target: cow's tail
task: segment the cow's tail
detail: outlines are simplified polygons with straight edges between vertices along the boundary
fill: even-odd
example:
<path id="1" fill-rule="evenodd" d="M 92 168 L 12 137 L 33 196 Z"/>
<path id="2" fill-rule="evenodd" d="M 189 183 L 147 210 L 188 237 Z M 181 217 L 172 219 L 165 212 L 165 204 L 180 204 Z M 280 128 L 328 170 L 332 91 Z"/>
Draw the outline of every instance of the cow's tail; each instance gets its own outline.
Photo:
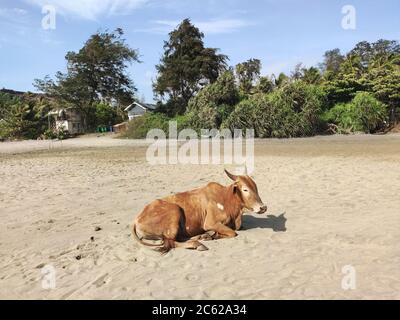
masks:
<path id="1" fill-rule="evenodd" d="M 155 250 L 163 254 L 164 254 L 168 253 L 171 249 L 175 248 L 175 242 L 171 240 L 169 240 L 163 237 L 160 237 L 160 240 L 163 242 L 159 244 L 154 244 L 148 243 L 142 240 L 138 235 L 136 229 L 136 223 L 135 221 L 132 228 L 132 232 L 133 238 L 141 244 L 145 246 L 151 247 Z"/>

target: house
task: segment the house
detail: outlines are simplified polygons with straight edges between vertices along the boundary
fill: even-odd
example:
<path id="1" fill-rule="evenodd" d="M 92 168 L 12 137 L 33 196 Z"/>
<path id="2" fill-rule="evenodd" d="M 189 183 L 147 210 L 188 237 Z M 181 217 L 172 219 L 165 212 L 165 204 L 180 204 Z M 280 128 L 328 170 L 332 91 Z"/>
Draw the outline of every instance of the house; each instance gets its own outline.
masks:
<path id="1" fill-rule="evenodd" d="M 149 104 L 140 102 L 134 102 L 126 108 L 125 107 L 125 112 L 128 112 L 129 121 L 130 121 L 137 117 L 143 116 L 146 112 L 150 112 L 154 111 L 157 107 L 157 106 L 153 104 Z"/>
<path id="2" fill-rule="evenodd" d="M 49 113 L 49 117 L 53 117 L 55 121 L 55 128 L 57 131 L 62 129 L 69 132 L 69 134 L 74 135 L 84 133 L 83 119 L 80 112 L 74 108 L 66 108 L 64 109 L 54 110 Z"/>

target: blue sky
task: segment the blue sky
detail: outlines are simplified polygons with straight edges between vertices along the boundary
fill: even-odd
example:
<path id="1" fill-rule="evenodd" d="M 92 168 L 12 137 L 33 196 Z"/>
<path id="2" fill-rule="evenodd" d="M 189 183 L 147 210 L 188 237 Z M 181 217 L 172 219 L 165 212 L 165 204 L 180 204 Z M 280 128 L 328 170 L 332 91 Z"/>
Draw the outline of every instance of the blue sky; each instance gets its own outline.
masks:
<path id="1" fill-rule="evenodd" d="M 144 96 L 148 102 L 153 99 L 151 83 L 155 76 L 155 67 L 162 54 L 163 41 L 167 39 L 168 33 L 183 19 L 189 17 L 205 34 L 205 42 L 207 46 L 220 48 L 221 52 L 229 56 L 231 65 L 253 58 L 261 59 L 263 63 L 263 74 L 290 72 L 298 62 L 302 62 L 308 66 L 315 65 L 322 60 L 324 51 L 338 47 L 345 53 L 361 40 L 374 41 L 383 38 L 396 40 L 400 39 L 400 0 L 253 0 L 249 1 L 235 0 L 63 0 L 0 0 L 0 87 L 24 91 L 29 90 L 34 91 L 32 83 L 35 78 L 42 78 L 48 74 L 52 76 L 59 70 L 64 71 L 66 66 L 64 57 L 67 51 L 78 51 L 90 35 L 99 30 L 123 28 L 128 45 L 139 50 L 143 63 L 131 65 L 129 71 L 139 91 L 138 96 Z M 56 9 L 56 30 L 43 30 L 42 25 L 42 7 L 47 4 L 53 5 Z M 343 17 L 342 8 L 346 5 L 353 5 L 356 10 L 356 30 L 343 30 L 341 23 Z"/>

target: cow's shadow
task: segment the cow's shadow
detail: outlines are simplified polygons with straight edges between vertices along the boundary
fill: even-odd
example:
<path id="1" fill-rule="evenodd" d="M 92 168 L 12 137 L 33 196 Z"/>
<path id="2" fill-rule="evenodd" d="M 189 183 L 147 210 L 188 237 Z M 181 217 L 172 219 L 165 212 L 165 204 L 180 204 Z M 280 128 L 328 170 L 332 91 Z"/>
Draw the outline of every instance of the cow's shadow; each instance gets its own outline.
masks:
<path id="1" fill-rule="evenodd" d="M 286 229 L 286 224 L 287 220 L 284 213 L 278 216 L 272 215 L 268 215 L 267 218 L 259 218 L 254 216 L 248 215 L 244 215 L 242 219 L 242 226 L 241 230 L 247 230 L 259 228 L 266 229 L 271 229 L 275 232 L 286 232 L 287 228 Z"/>

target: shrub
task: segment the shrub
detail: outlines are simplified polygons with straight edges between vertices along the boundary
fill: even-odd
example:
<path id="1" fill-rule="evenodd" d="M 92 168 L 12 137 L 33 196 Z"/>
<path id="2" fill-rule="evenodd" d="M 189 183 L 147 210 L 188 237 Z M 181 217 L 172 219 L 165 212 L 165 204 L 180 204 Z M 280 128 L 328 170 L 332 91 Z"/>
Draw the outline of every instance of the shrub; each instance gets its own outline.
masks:
<path id="1" fill-rule="evenodd" d="M 373 133 L 382 129 L 385 125 L 387 118 L 388 110 L 387 106 L 383 103 L 377 100 L 372 94 L 365 92 L 359 92 L 355 97 L 352 102 L 354 106 L 355 112 L 364 132 L 369 133 Z"/>
<path id="2" fill-rule="evenodd" d="M 268 107 L 268 102 L 265 95 L 255 95 L 247 100 L 243 100 L 236 106 L 234 110 L 224 122 L 222 125 L 223 128 L 228 128 L 233 132 L 234 129 L 254 129 L 257 137 L 260 137 L 264 135 L 262 128 L 260 124 L 262 122 L 261 117 L 264 112 L 267 112 Z"/>
<path id="3" fill-rule="evenodd" d="M 318 131 L 319 117 L 325 98 L 323 91 L 317 86 L 312 85 L 308 85 L 300 81 L 287 84 L 270 94 L 257 94 L 242 102 L 237 105 L 233 113 L 228 117 L 222 126 L 232 129 L 230 130 L 239 129 L 254 128 L 256 136 L 261 138 L 272 137 L 281 138 L 292 137 L 309 136 L 314 134 Z"/>
<path id="4" fill-rule="evenodd" d="M 380 102 L 369 93 L 365 92 L 359 92 L 350 103 L 344 104 L 337 104 L 323 115 L 323 120 L 329 123 L 336 124 L 338 133 L 362 132 L 369 133 L 373 133 L 384 128 L 387 117 L 387 109 L 386 105 Z"/>
<path id="5" fill-rule="evenodd" d="M 239 100 L 239 94 L 235 82 L 234 74 L 230 71 L 227 71 L 218 78 L 216 82 L 205 87 L 194 97 L 189 101 L 188 108 L 189 125 L 194 129 L 208 129 L 219 128 L 222 123 L 229 115 L 233 111 L 233 107 Z"/>
<path id="6" fill-rule="evenodd" d="M 35 139 L 41 136 L 48 127 L 47 113 L 50 111 L 50 104 L 45 99 L 33 97 L 27 94 L 22 97 L 15 97 L 8 94 L 4 94 L 0 93 L 0 118 L 1 122 L 0 129 L 0 135 L 2 139 Z"/>
<path id="7" fill-rule="evenodd" d="M 9 129 L 6 124 L 6 121 L 2 119 L 0 119 L 0 141 L 3 141 L 9 138 L 10 134 Z"/>
<path id="8" fill-rule="evenodd" d="M 57 139 L 62 140 L 67 139 L 69 136 L 69 132 L 63 128 L 59 128 L 55 133 Z"/>
<path id="9" fill-rule="evenodd" d="M 142 116 L 136 118 L 129 122 L 127 130 L 123 137 L 134 139 L 142 139 L 146 138 L 148 131 L 155 129 L 160 129 L 167 133 L 168 131 L 168 125 L 169 125 L 168 121 L 170 120 L 166 115 L 159 113 L 147 113 Z"/>
<path id="10" fill-rule="evenodd" d="M 55 131 L 51 129 L 49 129 L 45 131 L 43 135 L 46 140 L 52 140 L 57 138 L 57 135 Z"/>
<path id="11" fill-rule="evenodd" d="M 190 120 L 188 115 L 179 115 L 172 118 L 168 120 L 171 121 L 176 121 L 177 123 L 177 129 L 178 133 L 183 130 L 189 128 L 190 128 Z"/>

